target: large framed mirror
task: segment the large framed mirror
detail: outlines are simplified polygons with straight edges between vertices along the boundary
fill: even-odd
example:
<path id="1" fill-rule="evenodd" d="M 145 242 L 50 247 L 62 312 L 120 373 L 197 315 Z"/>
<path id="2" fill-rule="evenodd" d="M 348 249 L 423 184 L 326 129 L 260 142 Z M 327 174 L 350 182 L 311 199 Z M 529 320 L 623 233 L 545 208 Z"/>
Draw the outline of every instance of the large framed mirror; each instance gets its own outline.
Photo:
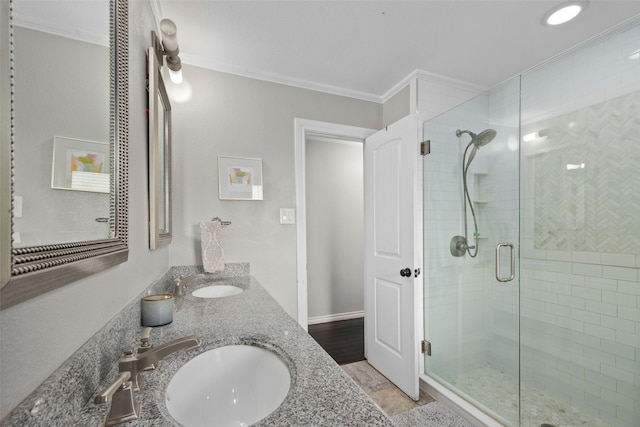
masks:
<path id="1" fill-rule="evenodd" d="M 0 168 L 2 176 L 0 191 L 0 310 L 126 261 L 128 257 L 127 237 L 128 171 L 128 0 L 98 0 L 90 2 L 73 0 L 37 0 L 22 2 L 0 2 L 0 51 L 2 68 L 0 86 L 0 110 L 2 117 L 0 140 Z M 69 180 L 59 179 L 67 173 Z"/>
<path id="2" fill-rule="evenodd" d="M 172 208 L 171 165 L 171 107 L 161 72 L 161 63 L 163 56 L 161 44 L 156 35 L 152 31 L 152 46 L 147 50 L 148 78 L 149 136 L 149 217 L 150 249 L 155 249 L 170 244 L 172 239 Z"/>

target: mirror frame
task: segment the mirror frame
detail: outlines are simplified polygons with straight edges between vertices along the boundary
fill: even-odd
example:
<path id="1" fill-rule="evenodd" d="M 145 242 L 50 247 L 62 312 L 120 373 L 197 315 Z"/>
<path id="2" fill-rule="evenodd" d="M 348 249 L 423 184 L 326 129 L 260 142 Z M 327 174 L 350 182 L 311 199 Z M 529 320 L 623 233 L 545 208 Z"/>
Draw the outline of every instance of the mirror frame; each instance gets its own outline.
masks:
<path id="1" fill-rule="evenodd" d="M 149 163 L 148 167 L 149 177 L 149 248 L 153 250 L 170 244 L 172 240 L 172 207 L 171 166 L 172 130 L 171 115 L 171 106 L 161 73 L 161 66 L 163 59 L 163 53 L 162 46 L 156 34 L 152 32 L 152 46 L 148 48 L 147 61 L 149 124 L 149 139 L 148 143 Z M 155 120 L 161 116 L 163 121 Z M 164 217 L 164 224 L 159 220 Z"/>
<path id="2" fill-rule="evenodd" d="M 0 309 L 4 309 L 62 286 L 124 262 L 128 260 L 128 136 L 129 118 L 128 103 L 129 99 L 128 38 L 128 0 L 110 0 L 110 160 L 112 167 L 110 182 L 111 190 L 109 224 L 112 238 L 96 240 L 16 248 L 12 247 L 13 223 L 13 173 L 14 165 L 13 152 L 14 136 L 12 126 L 13 90 L 13 28 L 9 12 L 13 4 L 12 0 L 2 3 L 0 29 L 2 33 L 0 50 L 1 62 L 8 72 L 0 83 L 0 110 L 2 117 L 0 139 L 0 166 L 1 173 L 0 210 Z"/>

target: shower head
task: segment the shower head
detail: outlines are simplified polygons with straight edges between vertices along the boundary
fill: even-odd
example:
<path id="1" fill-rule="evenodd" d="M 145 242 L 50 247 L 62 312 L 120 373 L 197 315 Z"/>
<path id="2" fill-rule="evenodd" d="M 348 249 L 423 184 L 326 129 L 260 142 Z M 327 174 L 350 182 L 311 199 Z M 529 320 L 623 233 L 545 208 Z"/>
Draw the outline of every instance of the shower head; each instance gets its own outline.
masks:
<path id="1" fill-rule="evenodd" d="M 456 136 L 459 137 L 465 133 L 469 134 L 472 138 L 470 143 L 474 144 L 475 148 L 478 148 L 488 144 L 494 139 L 497 133 L 494 129 L 487 129 L 477 134 L 467 130 L 459 130 L 459 128 L 456 132 Z"/>
<path id="2" fill-rule="evenodd" d="M 469 167 L 479 148 L 486 145 L 492 141 L 498 133 L 493 129 L 487 129 L 477 134 L 467 130 L 459 130 L 459 128 L 456 132 L 456 136 L 459 137 L 463 134 L 466 133 L 471 136 L 471 140 L 467 146 L 465 153 L 466 154 L 468 148 L 473 144 L 473 148 L 465 165 L 465 170 Z"/>
<path id="3" fill-rule="evenodd" d="M 493 129 L 488 129 L 483 131 L 475 137 L 475 138 L 471 140 L 474 141 L 474 145 L 478 148 L 488 144 L 489 143 L 494 139 L 497 134 L 497 132 Z"/>

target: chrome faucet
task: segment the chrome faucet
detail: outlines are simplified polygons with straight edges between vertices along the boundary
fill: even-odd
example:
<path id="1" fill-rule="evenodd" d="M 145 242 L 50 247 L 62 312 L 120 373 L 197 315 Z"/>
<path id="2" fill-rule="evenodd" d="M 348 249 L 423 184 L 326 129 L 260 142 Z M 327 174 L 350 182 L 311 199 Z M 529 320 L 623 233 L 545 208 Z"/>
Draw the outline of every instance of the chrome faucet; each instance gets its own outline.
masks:
<path id="1" fill-rule="evenodd" d="M 175 279 L 174 284 L 174 293 L 173 291 L 174 296 L 183 296 L 185 292 L 187 284 L 196 279 L 200 278 L 204 278 L 204 274 L 200 273 L 201 274 L 197 274 L 180 278 Z"/>
<path id="2" fill-rule="evenodd" d="M 130 349 L 126 349 L 124 356 L 119 359 L 119 374 L 110 385 L 98 392 L 94 400 L 96 404 L 106 403 L 112 401 L 110 410 L 105 426 L 111 426 L 137 419 L 140 412 L 140 404 L 134 400 L 133 391 L 140 391 L 139 372 L 156 368 L 159 361 L 171 354 L 182 349 L 187 351 L 201 346 L 201 340 L 194 336 L 183 337 L 155 347 L 150 343 L 150 336 L 151 328 L 145 328 L 137 355 Z"/>

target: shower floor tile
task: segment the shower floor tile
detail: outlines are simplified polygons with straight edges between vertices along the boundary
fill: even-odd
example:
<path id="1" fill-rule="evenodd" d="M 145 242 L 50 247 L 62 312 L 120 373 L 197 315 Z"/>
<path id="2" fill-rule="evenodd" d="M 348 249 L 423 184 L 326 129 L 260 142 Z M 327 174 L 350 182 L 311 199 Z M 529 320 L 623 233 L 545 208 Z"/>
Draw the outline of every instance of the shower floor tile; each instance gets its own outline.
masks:
<path id="1" fill-rule="evenodd" d="M 381 374 L 366 361 L 362 361 L 353 363 L 340 366 L 369 396 L 387 415 L 392 416 L 435 401 L 433 397 L 421 390 L 418 402 L 414 401 L 405 394 L 386 378 Z"/>
<path id="2" fill-rule="evenodd" d="M 451 381 L 454 386 L 479 402 L 491 404 L 493 410 L 508 420 L 511 425 L 517 425 L 518 415 L 518 383 L 516 378 L 509 376 L 492 366 L 488 365 L 467 373 Z M 605 427 L 609 425 L 586 414 L 575 408 L 525 384 L 523 388 L 522 426 L 539 426 L 544 423 L 556 426 L 576 426 Z"/>

